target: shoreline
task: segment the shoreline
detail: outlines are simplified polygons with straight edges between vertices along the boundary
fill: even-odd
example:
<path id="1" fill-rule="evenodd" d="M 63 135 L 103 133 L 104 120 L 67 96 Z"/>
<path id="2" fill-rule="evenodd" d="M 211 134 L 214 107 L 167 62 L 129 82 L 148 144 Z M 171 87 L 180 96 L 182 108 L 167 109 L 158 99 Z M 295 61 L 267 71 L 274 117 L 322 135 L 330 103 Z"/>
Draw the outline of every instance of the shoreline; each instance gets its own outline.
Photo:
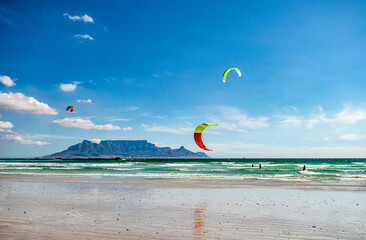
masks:
<path id="1" fill-rule="evenodd" d="M 245 162 L 250 161 L 270 161 L 279 160 L 277 161 L 286 160 L 294 160 L 296 161 L 301 160 L 310 161 L 323 160 L 327 161 L 338 160 L 363 161 L 366 161 L 366 158 L 327 158 L 323 157 L 319 158 L 276 158 L 275 157 L 271 158 L 224 158 L 202 157 L 199 158 L 195 157 L 188 158 L 184 157 L 181 158 L 177 157 L 164 158 L 160 157 L 132 157 L 134 158 L 128 157 L 85 157 L 77 158 L 79 157 L 71 158 L 50 158 L 34 157 L 29 158 L 0 158 L 0 161 L 13 160 L 18 160 L 25 161 L 23 160 L 38 161 L 84 161 L 82 160 L 89 161 L 120 161 L 124 162 L 125 161 L 129 162 L 140 161 L 165 161 L 163 160 L 172 161 L 177 161 L 182 160 L 193 161 L 191 160 L 198 161 L 241 161 Z"/>
<path id="2" fill-rule="evenodd" d="M 0 174 L 0 239 L 7 239 L 168 239 L 223 239 L 227 240 L 246 239 L 362 239 L 366 232 L 366 207 L 364 203 L 366 196 L 366 189 L 364 185 L 344 185 L 337 183 L 306 183 L 259 181 L 249 181 L 238 183 L 234 181 L 165 179 L 130 178 L 126 179 L 110 178 L 70 177 L 9 175 Z"/>
<path id="3" fill-rule="evenodd" d="M 342 191 L 357 191 L 366 192 L 366 182 L 339 182 L 331 181 L 327 182 L 321 181 L 311 181 L 267 180 L 256 180 L 250 179 L 240 180 L 210 179 L 193 179 L 157 178 L 131 177 L 126 177 L 122 178 L 116 177 L 103 177 L 81 176 L 77 175 L 73 176 L 69 174 L 65 176 L 61 175 L 47 175 L 43 176 L 39 175 L 24 175 L 7 173 L 7 174 L 0 173 L 0 181 L 6 180 L 7 181 L 34 182 L 45 182 L 52 183 L 56 182 L 81 184 L 85 183 L 94 184 L 108 184 L 112 185 L 125 184 L 132 184 L 141 185 L 146 187 L 151 186 L 155 188 L 237 188 L 256 188 L 260 187 L 271 188 L 283 188 L 309 190 Z"/>

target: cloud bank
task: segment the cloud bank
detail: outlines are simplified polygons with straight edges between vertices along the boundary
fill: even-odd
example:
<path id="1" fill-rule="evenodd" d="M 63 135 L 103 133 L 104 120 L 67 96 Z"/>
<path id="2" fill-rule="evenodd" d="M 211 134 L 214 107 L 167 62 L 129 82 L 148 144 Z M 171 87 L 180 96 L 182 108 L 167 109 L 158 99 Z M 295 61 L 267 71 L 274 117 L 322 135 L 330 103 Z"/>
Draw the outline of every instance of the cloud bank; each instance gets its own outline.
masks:
<path id="1" fill-rule="evenodd" d="M 214 109 L 219 112 L 217 114 L 213 115 L 210 113 L 208 117 L 209 121 L 218 124 L 217 128 L 246 133 L 248 131 L 245 129 L 262 129 L 270 127 L 268 123 L 269 118 L 265 117 L 255 117 L 257 118 L 250 117 L 246 114 L 242 112 L 238 109 L 233 107 L 223 106 L 218 106 Z"/>
<path id="2" fill-rule="evenodd" d="M 158 125 L 155 124 L 151 125 L 142 124 L 141 126 L 147 131 L 150 132 L 161 132 L 177 134 L 191 134 L 194 129 L 190 127 L 170 127 Z"/>
<path id="3" fill-rule="evenodd" d="M 336 113 L 333 117 L 327 117 L 326 114 L 321 106 L 319 106 L 319 113 L 307 119 L 301 116 L 279 115 L 278 118 L 282 119 L 277 122 L 281 127 L 286 128 L 300 128 L 304 126 L 310 129 L 317 125 L 324 124 L 328 124 L 332 126 L 349 125 L 354 125 L 362 121 L 366 120 L 366 110 L 362 109 L 352 109 L 349 107 L 344 108 L 341 112 Z"/>
<path id="4" fill-rule="evenodd" d="M 19 135 L 6 135 L 1 137 L 1 139 L 5 140 L 12 141 L 22 144 L 29 144 L 41 146 L 45 145 L 49 145 L 51 143 L 45 142 L 32 140 L 30 139 L 26 139 L 23 137 Z"/>
<path id="5" fill-rule="evenodd" d="M 71 118 L 58 119 L 53 121 L 51 121 L 58 124 L 59 126 L 76 128 L 85 129 L 110 130 L 124 130 L 128 131 L 133 129 L 131 127 L 123 128 L 118 127 L 111 124 L 97 125 L 92 122 L 89 118 L 73 117 Z"/>
<path id="6" fill-rule="evenodd" d="M 344 134 L 339 137 L 340 139 L 350 141 L 357 141 L 366 140 L 366 136 L 359 135 L 351 133 L 347 134 Z"/>
<path id="7" fill-rule="evenodd" d="M 21 93 L 4 93 L 0 92 L 0 110 L 6 110 L 11 111 L 24 112 L 34 114 L 57 115 L 58 113 L 56 110 L 50 107 L 45 103 L 40 102 L 35 99 L 36 98 L 26 96 Z"/>

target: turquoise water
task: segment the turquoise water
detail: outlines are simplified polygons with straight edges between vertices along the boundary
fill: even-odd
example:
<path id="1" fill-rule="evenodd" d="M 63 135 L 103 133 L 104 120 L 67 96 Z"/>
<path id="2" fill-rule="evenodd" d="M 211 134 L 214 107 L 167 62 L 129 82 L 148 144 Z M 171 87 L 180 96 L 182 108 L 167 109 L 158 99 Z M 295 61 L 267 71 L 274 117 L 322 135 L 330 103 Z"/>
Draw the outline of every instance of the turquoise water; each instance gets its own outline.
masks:
<path id="1" fill-rule="evenodd" d="M 66 175 L 74 176 L 107 177 L 116 177 L 125 178 L 134 177 L 158 179 L 216 179 L 239 180 L 247 179 L 260 180 L 303 181 L 317 181 L 321 182 L 338 181 L 366 183 L 366 159 L 203 159 L 146 160 L 123 161 L 101 160 L 97 161 L 77 160 L 57 160 L 53 161 L 47 160 L 0 160 L 0 177 L 4 174 L 65 176 Z M 303 164 L 306 166 L 306 170 L 302 171 Z M 258 168 L 260 163 L 263 168 Z"/>

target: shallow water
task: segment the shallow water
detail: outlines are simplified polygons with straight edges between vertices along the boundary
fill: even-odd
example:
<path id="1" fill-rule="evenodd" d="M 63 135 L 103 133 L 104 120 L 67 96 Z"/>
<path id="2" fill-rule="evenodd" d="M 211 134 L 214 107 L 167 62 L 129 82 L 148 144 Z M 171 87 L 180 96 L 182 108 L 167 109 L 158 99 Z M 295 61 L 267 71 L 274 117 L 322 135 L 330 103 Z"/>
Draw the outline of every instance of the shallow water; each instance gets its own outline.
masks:
<path id="1" fill-rule="evenodd" d="M 26 159 L 16 160 L 12 159 L 10 160 L 0 160 L 0 174 L 32 175 L 47 176 L 98 177 L 106 177 L 129 178 L 134 177 L 156 179 L 190 179 L 194 180 L 201 179 L 244 180 L 256 180 L 297 181 L 306 182 L 310 181 L 319 182 L 339 182 L 366 183 L 366 159 L 175 159 L 147 160 L 137 159 L 132 161 L 126 160 L 117 161 L 107 160 L 34 160 Z M 306 165 L 306 171 L 302 170 L 303 165 Z"/>

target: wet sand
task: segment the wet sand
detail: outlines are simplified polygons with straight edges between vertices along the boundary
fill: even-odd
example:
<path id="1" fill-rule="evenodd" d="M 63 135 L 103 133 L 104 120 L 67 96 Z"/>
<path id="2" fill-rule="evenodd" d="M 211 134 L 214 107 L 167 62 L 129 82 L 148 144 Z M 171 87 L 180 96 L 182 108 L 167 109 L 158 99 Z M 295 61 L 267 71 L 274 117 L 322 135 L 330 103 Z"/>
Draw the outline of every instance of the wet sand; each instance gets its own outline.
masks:
<path id="1" fill-rule="evenodd" d="M 366 239 L 366 186 L 361 184 L 319 183 L 306 183 L 292 182 L 280 183 L 264 181 L 238 182 L 220 182 L 220 180 L 198 181 L 189 181 L 161 179 L 128 179 L 80 178 L 0 175 L 0 239 L 223 239 L 227 240 L 234 239 Z"/>

